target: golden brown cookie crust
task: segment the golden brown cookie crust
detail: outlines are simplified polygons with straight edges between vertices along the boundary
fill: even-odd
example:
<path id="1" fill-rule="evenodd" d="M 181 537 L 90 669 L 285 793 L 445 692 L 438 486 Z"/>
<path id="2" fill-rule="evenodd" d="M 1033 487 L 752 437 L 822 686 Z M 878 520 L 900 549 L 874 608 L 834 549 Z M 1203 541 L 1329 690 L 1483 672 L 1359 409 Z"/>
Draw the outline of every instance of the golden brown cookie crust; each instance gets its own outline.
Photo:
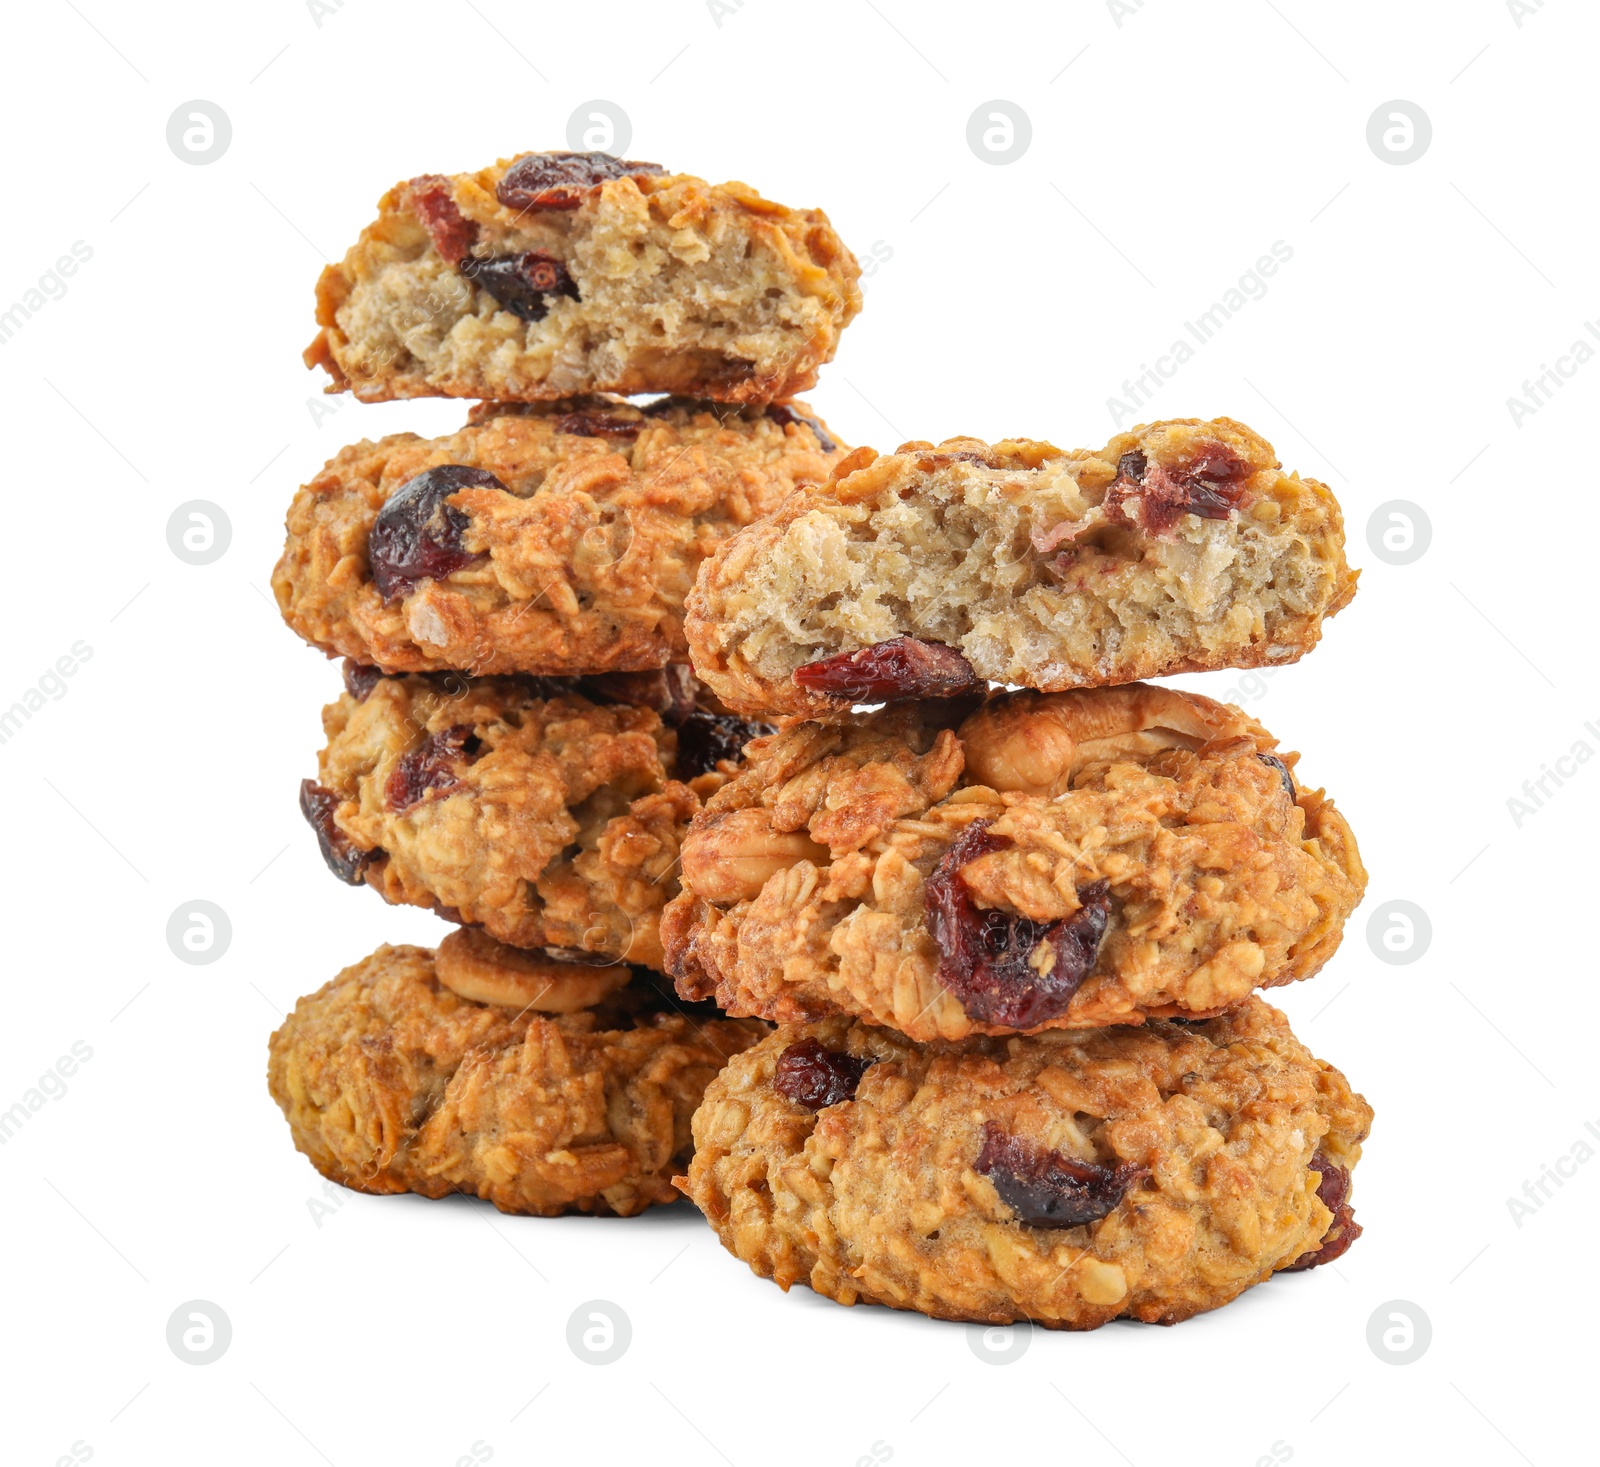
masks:
<path id="1" fill-rule="evenodd" d="M 1297 754 L 1278 754 L 1273 736 L 1238 709 L 1168 688 L 1138 685 L 1046 695 L 1029 692 L 891 706 L 846 724 L 805 722 L 751 743 L 738 775 L 709 798 L 682 845 L 682 890 L 662 916 L 667 966 L 685 997 L 713 997 L 728 1012 L 795 1024 L 847 1012 L 921 1041 L 1211 1015 L 1245 1000 L 1251 991 L 1313 976 L 1332 954 L 1367 879 L 1349 826 L 1322 793 L 1293 782 Z M 960 953 L 934 931 L 934 891 L 945 855 L 976 830 L 996 846 L 960 860 L 945 890 L 964 890 L 972 918 L 1008 930 L 1017 962 L 998 982 L 1021 1006 L 997 1011 L 970 998 L 971 971 L 950 972 Z M 1091 904 L 1106 915 L 1075 988 L 1049 976 L 1070 954 L 1050 940 L 1091 920 Z M 1054 986 L 1063 994 L 1027 1020 L 1021 999 Z"/>
<path id="2" fill-rule="evenodd" d="M 733 1060 L 710 1086 L 694 1121 L 695 1154 L 683 1186 L 731 1252 L 785 1289 L 799 1282 L 840 1303 L 873 1302 L 949 1319 L 1087 1329 L 1121 1316 L 1170 1324 L 1226 1303 L 1316 1248 L 1341 1225 L 1316 1190 L 1327 1167 L 1353 1168 L 1373 1114 L 1339 1071 L 1314 1058 L 1293 1036 L 1283 1015 L 1254 997 L 1227 1015 L 1195 1025 L 1169 1023 L 920 1048 L 884 1029 L 840 1018 L 779 1031 Z M 1136 1177 L 1116 1207 L 1094 1222 L 1061 1228 L 1025 1225 L 978 1164 L 987 1126 L 1080 1163 L 1125 1168 Z M 774 1088 L 774 1072 L 784 1050 L 804 1038 L 870 1063 L 852 1099 L 813 1112 Z"/>
<path id="3" fill-rule="evenodd" d="M 631 1215 L 675 1197 L 669 1177 L 688 1154 L 690 1117 L 708 1082 L 730 1056 L 759 1039 L 765 1027 L 745 1021 L 694 1021 L 670 1011 L 631 1016 L 617 1005 L 555 1016 L 467 1002 L 437 983 L 429 949 L 386 945 L 299 1003 L 270 1041 L 268 1087 L 289 1121 L 295 1144 L 324 1177 L 374 1195 L 410 1191 L 434 1198 L 460 1192 L 485 1198 L 505 1212 L 551 1216 L 570 1211 Z"/>
<path id="4" fill-rule="evenodd" d="M 774 402 L 814 386 L 818 367 L 832 358 L 841 331 L 860 310 L 859 266 L 822 211 L 777 205 L 741 182 L 712 185 L 689 174 L 615 178 L 587 189 L 575 209 L 514 209 L 498 202 L 496 188 L 515 158 L 474 173 L 420 178 L 396 185 L 378 202 L 379 213 L 339 264 L 326 267 L 317 286 L 317 335 L 305 353 L 306 365 L 325 367 L 334 385 L 368 401 L 436 395 L 511 401 L 549 400 L 587 392 L 680 393 L 726 402 Z M 472 261 L 538 251 L 571 281 L 571 289 L 547 297 L 542 320 L 522 320 L 472 277 Z"/>
<path id="5" fill-rule="evenodd" d="M 593 397 L 527 407 L 483 403 L 461 431 L 433 440 L 402 434 L 345 447 L 293 500 L 287 518 L 287 540 L 272 581 L 279 608 L 293 631 L 324 651 L 395 672 L 465 669 L 480 675 L 517 672 L 556 675 L 656 668 L 686 658 L 682 608 L 700 563 L 729 535 L 775 508 L 796 486 L 824 479 L 841 452 L 803 403 L 783 408 L 719 408 L 701 402 L 664 403 L 645 411 L 614 398 Z M 463 547 L 483 557 L 441 579 L 426 579 L 387 603 L 374 585 L 367 541 L 384 502 L 416 474 L 446 463 L 490 472 L 506 486 L 460 488 L 446 503 L 468 518 Z"/>
<path id="6" fill-rule="evenodd" d="M 319 755 L 316 785 L 326 798 L 334 840 L 347 843 L 346 879 L 364 880 L 388 901 L 432 908 L 517 947 L 570 950 L 590 957 L 660 966 L 659 912 L 677 889 L 678 846 L 700 799 L 726 776 L 714 771 L 687 784 L 672 777 L 679 734 L 651 708 L 599 703 L 567 691 L 546 697 L 538 684 L 509 678 L 473 680 L 457 675 L 377 677 L 363 696 L 348 691 L 323 711 L 327 745 Z"/>
<path id="7" fill-rule="evenodd" d="M 686 629 L 695 670 L 731 708 L 770 715 L 839 716 L 857 701 L 797 684 L 797 669 L 907 636 L 957 649 L 982 680 L 1053 691 L 1226 667 L 1277 666 L 1296 660 L 1318 643 L 1322 621 L 1349 603 L 1357 578 L 1345 561 L 1342 512 L 1326 485 L 1281 471 L 1271 445 L 1234 420 L 1181 419 L 1139 426 L 1096 451 L 1067 452 L 1034 440 L 914 442 L 885 457 L 860 448 L 838 465 L 829 481 L 792 495 L 775 513 L 728 540 L 704 566 L 688 603 Z"/>

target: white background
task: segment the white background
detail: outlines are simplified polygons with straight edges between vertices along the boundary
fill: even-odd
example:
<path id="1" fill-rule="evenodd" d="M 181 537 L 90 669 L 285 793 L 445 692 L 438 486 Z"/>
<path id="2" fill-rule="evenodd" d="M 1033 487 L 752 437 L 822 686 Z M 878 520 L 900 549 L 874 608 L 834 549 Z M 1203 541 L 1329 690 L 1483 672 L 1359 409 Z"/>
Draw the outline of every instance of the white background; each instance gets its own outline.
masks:
<path id="1" fill-rule="evenodd" d="M 749 0 L 718 23 L 699 0 L 612 6 L 350 0 L 317 23 L 303 3 L 121 5 L 53 0 L 14 11 L 6 32 L 0 306 L 18 299 L 78 239 L 94 255 L 0 350 L 7 423 L 5 707 L 81 638 L 94 654 L 0 751 L 6 795 L 10 958 L 0 1056 L 0 1111 L 81 1040 L 94 1056 L 4 1144 L 4 1461 L 138 1463 L 418 1463 L 642 1459 L 739 1464 L 1062 1460 L 1086 1464 L 1306 1462 L 1573 1461 L 1593 1366 L 1595 1163 L 1516 1223 L 1506 1202 L 1600 1121 L 1593 1055 L 1595 763 L 1516 826 L 1506 800 L 1600 721 L 1594 658 L 1594 362 L 1518 427 L 1506 403 L 1597 316 L 1593 6 L 1531 0 L 1520 27 L 1503 0 L 1236 0 L 1035 6 Z M 810 400 L 851 444 L 1010 433 L 1099 446 L 1114 429 L 1107 399 L 1280 239 L 1294 257 L 1158 395 L 1144 416 L 1237 415 L 1341 496 L 1362 591 L 1311 658 L 1262 682 L 1219 673 L 1190 684 L 1247 703 L 1350 815 L 1372 873 L 1370 897 L 1324 975 L 1279 997 L 1308 1044 L 1344 1069 L 1378 1111 L 1355 1197 L 1366 1235 L 1339 1266 L 1276 1281 L 1174 1330 L 1119 1324 L 1085 1336 L 1040 1334 L 1012 1365 L 978 1360 L 963 1327 L 777 1291 L 730 1258 L 688 1206 L 629 1221 L 509 1219 L 476 1202 L 326 1197 L 264 1090 L 265 1037 L 296 998 L 385 940 L 434 942 L 443 925 L 333 881 L 294 807 L 339 673 L 282 629 L 265 588 L 291 491 L 347 440 L 459 425 L 464 404 L 327 401 L 302 365 L 317 270 L 346 249 L 392 181 L 566 143 L 568 116 L 592 97 L 617 102 L 633 120 L 631 155 L 825 209 L 864 260 L 878 248 L 864 312 Z M 199 897 L 230 915 L 232 946 L 211 966 L 181 964 L 164 939 L 169 913 Z M 597 1297 L 627 1312 L 634 1341 L 615 1365 L 582 1364 L 565 1344 L 570 1312 Z M 222 559 L 196 568 L 168 550 L 167 517 L 192 498 L 224 506 L 234 535 Z M 218 162 L 191 167 L 166 145 L 168 115 L 194 97 L 226 110 L 234 140 Z M 1019 162 L 994 167 L 968 149 L 967 118 L 994 97 L 1026 110 L 1034 140 Z M 1425 157 L 1393 167 L 1368 148 L 1367 118 L 1390 98 L 1420 105 L 1434 128 Z M 1367 916 L 1392 898 L 1422 906 L 1434 936 L 1418 962 L 1389 966 L 1368 947 Z M 1373 509 L 1396 498 L 1425 508 L 1433 543 L 1412 565 L 1385 565 L 1366 543 Z M 229 1352 L 201 1368 L 168 1350 L 168 1315 L 199 1297 L 232 1319 Z M 1399 1298 L 1432 1320 L 1428 1353 L 1399 1367 L 1368 1348 L 1368 1317 Z"/>

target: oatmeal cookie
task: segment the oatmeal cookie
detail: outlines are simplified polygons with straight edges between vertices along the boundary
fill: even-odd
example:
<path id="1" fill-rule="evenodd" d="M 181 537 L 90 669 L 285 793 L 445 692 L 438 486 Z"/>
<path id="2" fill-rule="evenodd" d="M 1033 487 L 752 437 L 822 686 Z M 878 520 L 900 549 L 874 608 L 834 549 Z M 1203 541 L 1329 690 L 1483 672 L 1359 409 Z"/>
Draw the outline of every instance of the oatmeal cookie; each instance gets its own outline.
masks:
<path id="1" fill-rule="evenodd" d="M 749 744 L 744 766 L 708 800 L 681 846 L 682 890 L 662 917 L 667 966 L 685 997 L 714 997 L 728 1012 L 795 1024 L 846 1012 L 923 1041 L 1210 1016 L 1245 1000 L 1252 990 L 1313 976 L 1334 951 L 1367 880 L 1350 828 L 1320 791 L 1302 787 L 1269 732 L 1235 708 L 1167 687 L 1138 685 L 1043 695 L 1033 692 L 896 704 L 847 723 L 803 722 Z"/>
<path id="2" fill-rule="evenodd" d="M 688 1158 L 690 1119 L 707 1083 L 731 1056 L 758 1040 L 766 1027 L 751 1022 L 685 1017 L 634 983 L 598 1006 L 558 1013 L 465 1000 L 445 985 L 428 948 L 384 946 L 299 1003 L 270 1041 L 269 1089 L 290 1123 L 295 1145 L 326 1178 L 375 1195 L 410 1191 L 435 1198 L 458 1192 L 484 1197 L 505 1212 L 550 1216 L 571 1211 L 631 1215 L 675 1197 L 669 1178 Z"/>
<path id="3" fill-rule="evenodd" d="M 791 496 L 775 513 L 727 540 L 701 570 L 685 622 L 693 662 L 701 677 L 735 710 L 823 717 L 896 697 L 943 696 L 991 681 L 1055 692 L 1181 672 L 1291 663 L 1317 644 L 1322 622 L 1352 599 L 1357 577 L 1345 562 L 1342 511 L 1325 485 L 1280 471 L 1272 446 L 1238 422 L 1170 420 L 1120 433 L 1103 450 L 1066 452 L 1038 441 L 910 443 L 888 457 L 860 448 L 838 464 L 827 482 Z"/>
<path id="4" fill-rule="evenodd" d="M 840 1303 L 872 1302 L 949 1319 L 1087 1329 L 1121 1316 L 1167 1325 L 1226 1303 L 1276 1271 L 1313 1266 L 1339 1256 L 1360 1232 L 1349 1204 L 1350 1178 L 1373 1114 L 1339 1071 L 1316 1059 L 1294 1038 L 1282 1013 L 1254 997 L 1224 1016 L 1198 1024 L 1157 1021 L 1146 1026 L 919 1047 L 890 1031 L 841 1018 L 780 1030 L 738 1057 L 710 1084 L 694 1120 L 694 1157 L 682 1185 L 733 1254 L 786 1290 L 797 1281 Z"/>
<path id="5" fill-rule="evenodd" d="M 820 209 L 787 209 L 737 181 L 720 185 L 598 152 L 523 154 L 472 174 L 419 176 L 392 188 L 341 264 L 326 267 L 317 285 L 317 333 L 304 358 L 366 402 L 435 395 L 515 401 L 554 399 L 587 392 L 683 393 L 725 402 L 769 402 L 815 385 L 817 368 L 833 356 L 840 333 L 861 309 L 858 264 Z"/>
<path id="6" fill-rule="evenodd" d="M 730 758 L 756 725 L 704 712 L 662 715 L 651 705 L 598 701 L 600 678 L 586 684 L 592 697 L 561 685 L 509 678 L 474 680 L 458 674 L 388 677 L 347 665 L 347 692 L 323 711 L 327 745 L 319 755 L 317 779 L 303 782 L 300 802 L 330 868 L 351 885 L 365 881 L 389 901 L 430 907 L 516 947 L 563 949 L 595 960 L 660 965 L 659 912 L 677 889 L 678 848 L 690 817 L 733 768 Z"/>
<path id="7" fill-rule="evenodd" d="M 289 510 L 285 548 L 272 583 L 283 617 L 298 634 L 321 649 L 397 673 L 465 668 L 480 675 L 511 672 L 557 675 L 655 667 L 686 658 L 682 607 L 701 561 L 730 534 L 776 507 L 797 485 L 824 480 L 841 450 L 804 405 L 718 409 L 707 403 L 667 398 L 641 409 L 615 398 L 591 397 L 533 406 L 480 405 L 462 431 L 430 441 L 407 433 L 346 447 L 296 496 Z"/>

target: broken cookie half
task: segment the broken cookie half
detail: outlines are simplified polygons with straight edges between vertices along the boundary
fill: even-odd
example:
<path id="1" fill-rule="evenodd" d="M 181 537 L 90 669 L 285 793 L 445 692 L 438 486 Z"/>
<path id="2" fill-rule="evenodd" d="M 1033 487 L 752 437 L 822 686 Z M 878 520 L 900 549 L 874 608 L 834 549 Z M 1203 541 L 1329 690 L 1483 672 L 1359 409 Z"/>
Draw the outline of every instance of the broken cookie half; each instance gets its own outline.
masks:
<path id="1" fill-rule="evenodd" d="M 533 152 L 466 174 L 416 176 L 391 188 L 343 261 L 325 268 L 317 288 L 317 335 L 303 357 L 364 402 L 438 395 L 507 401 L 541 401 L 590 392 L 681 393 L 728 403 L 767 403 L 810 387 L 861 304 L 858 264 L 820 209 L 788 209 L 738 182 L 714 185 L 691 175 L 603 153 Z"/>
<path id="2" fill-rule="evenodd" d="M 1110 685 L 1182 672 L 1286 664 L 1317 645 L 1324 619 L 1349 604 L 1358 576 L 1345 562 L 1343 513 L 1327 486 L 1283 471 L 1270 444 L 1239 422 L 1174 419 L 1132 429 L 1097 451 L 1064 451 L 1036 440 L 911 442 L 889 456 L 860 448 L 837 464 L 828 482 L 798 491 L 773 513 L 729 538 L 705 564 L 687 604 L 686 632 L 695 669 L 730 708 L 773 714 L 836 717 L 858 704 L 966 693 L 995 682 L 1050 691 Z"/>

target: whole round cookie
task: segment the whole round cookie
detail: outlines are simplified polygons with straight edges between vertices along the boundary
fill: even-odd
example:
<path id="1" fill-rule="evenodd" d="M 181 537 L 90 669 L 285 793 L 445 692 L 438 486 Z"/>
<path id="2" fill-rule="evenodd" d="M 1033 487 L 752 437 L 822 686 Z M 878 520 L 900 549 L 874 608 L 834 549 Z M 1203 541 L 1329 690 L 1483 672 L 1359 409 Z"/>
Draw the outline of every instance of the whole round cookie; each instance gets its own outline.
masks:
<path id="1" fill-rule="evenodd" d="M 390 902 L 429 907 L 516 947 L 561 949 L 561 955 L 659 966 L 662 956 L 658 928 L 660 910 L 677 889 L 678 846 L 701 797 L 724 781 L 742 740 L 762 729 L 728 716 L 624 701 L 601 701 L 603 687 L 636 698 L 647 678 L 595 678 L 576 686 L 513 678 L 471 679 L 458 674 L 389 676 L 346 664 L 347 691 L 322 714 L 328 743 L 318 756 L 318 776 L 301 784 L 301 810 L 315 830 L 328 868 L 351 885 L 364 881 Z"/>
<path id="2" fill-rule="evenodd" d="M 732 403 L 780 400 L 815 384 L 817 368 L 833 356 L 840 332 L 860 310 L 859 266 L 820 209 L 790 210 L 739 182 L 711 185 L 699 178 L 603 153 L 542 152 L 506 159 L 472 174 L 418 176 L 393 187 L 342 262 L 325 268 L 317 285 L 317 334 L 304 357 L 366 402 L 434 395 L 507 400 L 547 400 L 585 392 L 684 393 Z"/>
<path id="3" fill-rule="evenodd" d="M 1282 471 L 1271 445 L 1241 423 L 1172 419 L 1119 433 L 1103 450 L 1066 452 L 1040 440 L 909 442 L 887 457 L 860 448 L 839 463 L 828 481 L 791 496 L 774 514 L 730 538 L 706 564 L 688 604 L 687 633 L 695 670 L 730 708 L 769 715 L 839 716 L 855 704 L 966 692 L 989 681 L 1049 691 L 1116 684 L 1186 671 L 1287 664 L 1317 645 L 1323 620 L 1350 602 L 1357 578 L 1345 561 L 1343 514 L 1327 486 Z"/>
<path id="4" fill-rule="evenodd" d="M 1339 1256 L 1360 1233 L 1349 1204 L 1350 1178 L 1373 1114 L 1339 1071 L 1316 1059 L 1294 1038 L 1283 1015 L 1254 997 L 1224 1016 L 1202 1023 L 1154 1022 L 1141 1029 L 1107 1029 L 919 1047 L 890 1031 L 844 1018 L 782 1029 L 738 1057 L 711 1083 L 693 1122 L 695 1154 L 683 1186 L 731 1252 L 785 1289 L 797 1282 L 841 1303 L 874 1302 L 948 1319 L 1086 1329 L 1122 1316 L 1169 1325 L 1226 1303 L 1277 1271 L 1310 1267 Z"/>
<path id="5" fill-rule="evenodd" d="M 291 628 L 318 648 L 393 672 L 462 669 L 481 675 L 513 672 L 560 675 L 655 668 L 686 659 L 682 609 L 700 563 L 723 539 L 777 506 L 797 485 L 824 479 L 841 450 L 803 404 L 741 409 L 671 398 L 640 408 L 616 398 L 590 397 L 534 406 L 480 405 L 460 431 L 432 440 L 401 434 L 344 448 L 296 495 L 288 511 L 286 547 L 272 577 L 277 604 Z"/>
<path id="6" fill-rule="evenodd" d="M 300 1002 L 270 1040 L 268 1088 L 288 1119 L 295 1145 L 326 1178 L 377 1195 L 411 1191 L 435 1198 L 458 1192 L 484 1197 L 505 1212 L 550 1216 L 573 1211 L 631 1215 L 675 1197 L 669 1178 L 688 1156 L 690 1118 L 707 1084 L 729 1057 L 758 1040 L 766 1027 L 749 1021 L 684 1016 L 638 979 L 595 1007 L 560 1013 L 469 1001 L 441 982 L 445 964 L 426 948 L 385 945 Z"/>
<path id="7" fill-rule="evenodd" d="M 726 1011 L 792 1024 L 848 1012 L 921 1041 L 1210 1016 L 1244 1000 L 1252 990 L 1313 976 L 1336 948 L 1367 881 L 1351 830 L 1322 792 L 1303 787 L 1269 732 L 1236 708 L 1166 687 L 1135 685 L 1046 695 L 1025 692 L 897 704 L 846 723 L 800 723 L 749 744 L 744 763 L 696 816 L 682 846 L 681 889 L 662 917 L 666 965 L 685 997 L 714 998 Z"/>

